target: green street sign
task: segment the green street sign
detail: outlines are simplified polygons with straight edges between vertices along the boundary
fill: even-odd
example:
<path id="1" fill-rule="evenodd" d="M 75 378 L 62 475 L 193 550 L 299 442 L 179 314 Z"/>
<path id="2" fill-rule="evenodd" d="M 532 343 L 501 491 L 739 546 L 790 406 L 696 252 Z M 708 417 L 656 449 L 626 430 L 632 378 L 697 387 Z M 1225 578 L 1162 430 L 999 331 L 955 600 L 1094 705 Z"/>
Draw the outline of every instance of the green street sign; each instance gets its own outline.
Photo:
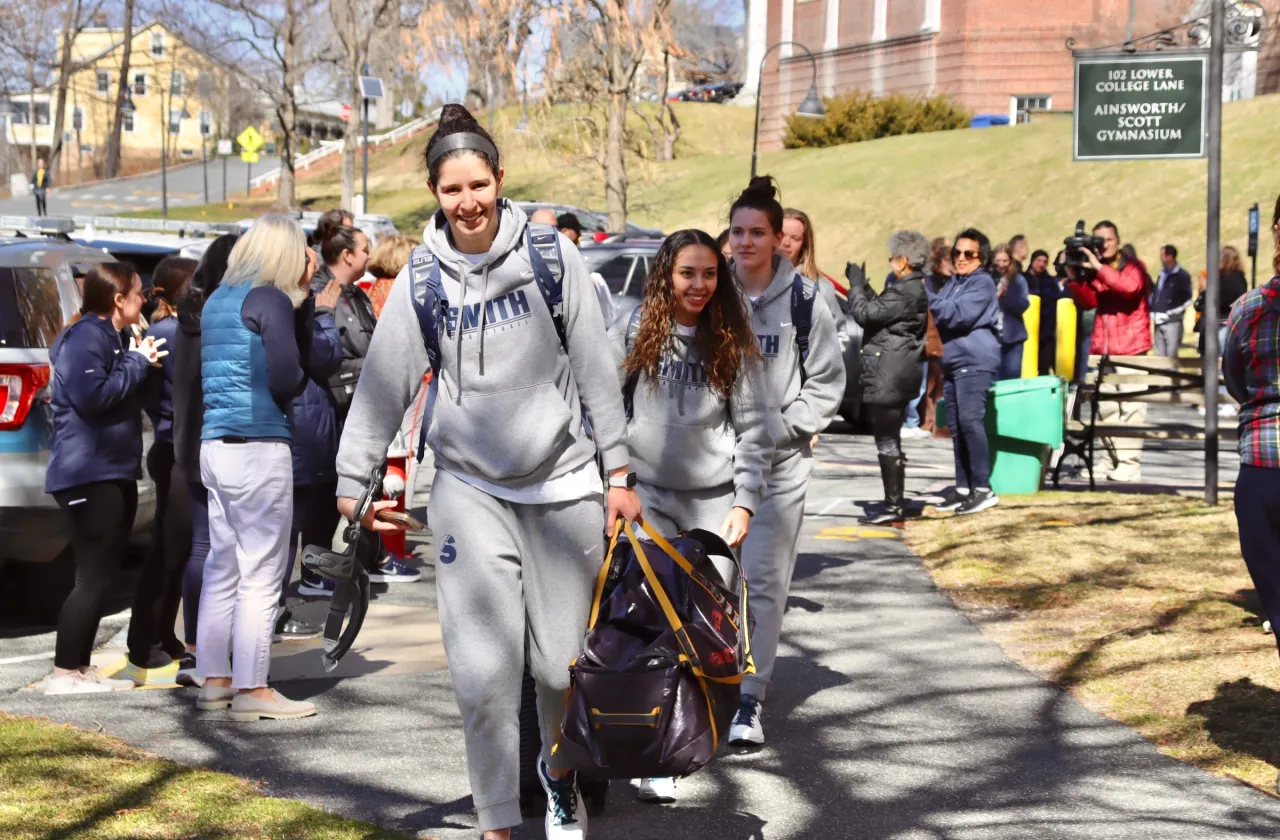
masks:
<path id="1" fill-rule="evenodd" d="M 1206 151 L 1206 103 L 1207 51 L 1145 56 L 1113 55 L 1076 57 L 1073 152 L 1074 160 L 1160 159 L 1205 157 Z"/>

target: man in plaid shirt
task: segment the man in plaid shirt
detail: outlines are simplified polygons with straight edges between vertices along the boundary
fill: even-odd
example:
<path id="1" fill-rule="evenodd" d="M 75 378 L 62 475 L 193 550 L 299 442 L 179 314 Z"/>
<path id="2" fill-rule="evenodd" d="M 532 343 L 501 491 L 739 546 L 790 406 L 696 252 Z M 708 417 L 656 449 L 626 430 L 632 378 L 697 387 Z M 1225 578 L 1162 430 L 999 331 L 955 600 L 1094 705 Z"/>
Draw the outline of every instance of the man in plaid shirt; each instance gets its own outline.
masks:
<path id="1" fill-rule="evenodd" d="M 1242 553 L 1263 608 L 1273 628 L 1280 630 L 1280 201 L 1278 197 L 1272 227 L 1276 245 L 1275 269 L 1278 275 L 1259 288 L 1248 293 L 1234 305 L 1229 316 L 1223 354 L 1224 375 L 1229 393 L 1241 404 L 1239 414 L 1239 450 L 1241 465 L 1235 489 L 1235 506 Z"/>

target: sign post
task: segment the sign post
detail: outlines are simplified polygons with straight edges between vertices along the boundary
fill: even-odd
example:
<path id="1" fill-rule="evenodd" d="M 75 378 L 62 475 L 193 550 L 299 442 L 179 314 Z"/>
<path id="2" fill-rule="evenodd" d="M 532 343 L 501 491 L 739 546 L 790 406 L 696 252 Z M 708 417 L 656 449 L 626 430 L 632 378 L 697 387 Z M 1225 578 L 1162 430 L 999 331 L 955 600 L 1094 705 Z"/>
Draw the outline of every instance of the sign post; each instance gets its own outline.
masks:
<path id="1" fill-rule="evenodd" d="M 1248 254 L 1251 259 L 1251 281 L 1250 288 L 1256 288 L 1256 277 L 1257 255 L 1258 237 L 1260 220 L 1259 215 L 1259 205 L 1255 202 L 1249 210 L 1248 223 Z"/>
<path id="2" fill-rule="evenodd" d="M 235 139 L 242 149 L 241 158 L 246 164 L 246 201 L 251 196 L 251 174 L 252 164 L 259 160 L 258 150 L 262 147 L 265 141 L 255 127 L 250 124 Z"/>
<path id="3" fill-rule="evenodd" d="M 227 157 L 232 154 L 233 141 L 229 139 L 218 139 L 217 152 L 221 158 L 222 164 L 222 200 L 225 204 L 227 200 Z"/>
<path id="4" fill-rule="evenodd" d="M 361 212 L 368 213 L 368 135 L 369 127 L 368 114 L 370 101 L 379 99 L 385 94 L 382 79 L 369 76 L 369 67 L 366 61 L 363 69 L 365 74 L 360 77 L 360 84 L 362 95 L 363 138 L 362 187 L 362 201 Z"/>

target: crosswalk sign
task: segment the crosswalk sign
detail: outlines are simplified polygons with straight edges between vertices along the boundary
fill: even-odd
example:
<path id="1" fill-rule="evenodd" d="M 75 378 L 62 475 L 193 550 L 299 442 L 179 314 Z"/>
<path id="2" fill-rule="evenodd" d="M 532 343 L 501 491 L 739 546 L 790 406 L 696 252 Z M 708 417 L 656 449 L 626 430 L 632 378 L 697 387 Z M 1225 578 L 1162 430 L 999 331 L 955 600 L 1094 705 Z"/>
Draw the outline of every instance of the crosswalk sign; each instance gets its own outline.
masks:
<path id="1" fill-rule="evenodd" d="M 242 150 L 248 153 L 256 153 L 263 145 L 264 141 L 257 129 L 250 125 L 239 134 L 236 139 Z"/>

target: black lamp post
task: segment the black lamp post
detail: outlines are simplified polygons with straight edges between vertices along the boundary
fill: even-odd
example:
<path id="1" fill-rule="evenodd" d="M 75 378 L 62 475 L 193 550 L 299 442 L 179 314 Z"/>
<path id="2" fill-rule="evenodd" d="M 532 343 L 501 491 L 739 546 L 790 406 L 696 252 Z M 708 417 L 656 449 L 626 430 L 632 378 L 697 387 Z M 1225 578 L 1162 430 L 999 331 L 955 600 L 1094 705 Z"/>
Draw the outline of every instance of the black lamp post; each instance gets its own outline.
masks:
<path id="1" fill-rule="evenodd" d="M 805 52 L 811 63 L 812 75 L 810 89 L 795 113 L 801 116 L 821 118 L 825 115 L 825 109 L 816 89 L 816 59 L 812 52 L 803 44 L 792 41 L 783 41 L 770 46 L 762 57 L 757 80 L 762 79 L 765 64 L 769 56 L 774 50 L 787 45 L 797 47 Z M 757 81 L 757 91 L 751 167 L 751 176 L 755 177 L 757 173 L 758 144 L 760 121 L 760 105 L 762 94 L 759 81 Z"/>
<path id="2" fill-rule="evenodd" d="M 168 147 L 166 138 L 171 135 L 175 137 L 179 134 L 181 120 L 190 118 L 191 116 L 184 106 L 178 117 L 178 121 L 174 123 L 167 109 L 163 116 L 166 123 L 164 132 L 162 136 L 162 218 L 167 219 L 168 215 L 167 196 L 167 155 Z M 163 91 L 160 99 L 163 103 Z"/>

